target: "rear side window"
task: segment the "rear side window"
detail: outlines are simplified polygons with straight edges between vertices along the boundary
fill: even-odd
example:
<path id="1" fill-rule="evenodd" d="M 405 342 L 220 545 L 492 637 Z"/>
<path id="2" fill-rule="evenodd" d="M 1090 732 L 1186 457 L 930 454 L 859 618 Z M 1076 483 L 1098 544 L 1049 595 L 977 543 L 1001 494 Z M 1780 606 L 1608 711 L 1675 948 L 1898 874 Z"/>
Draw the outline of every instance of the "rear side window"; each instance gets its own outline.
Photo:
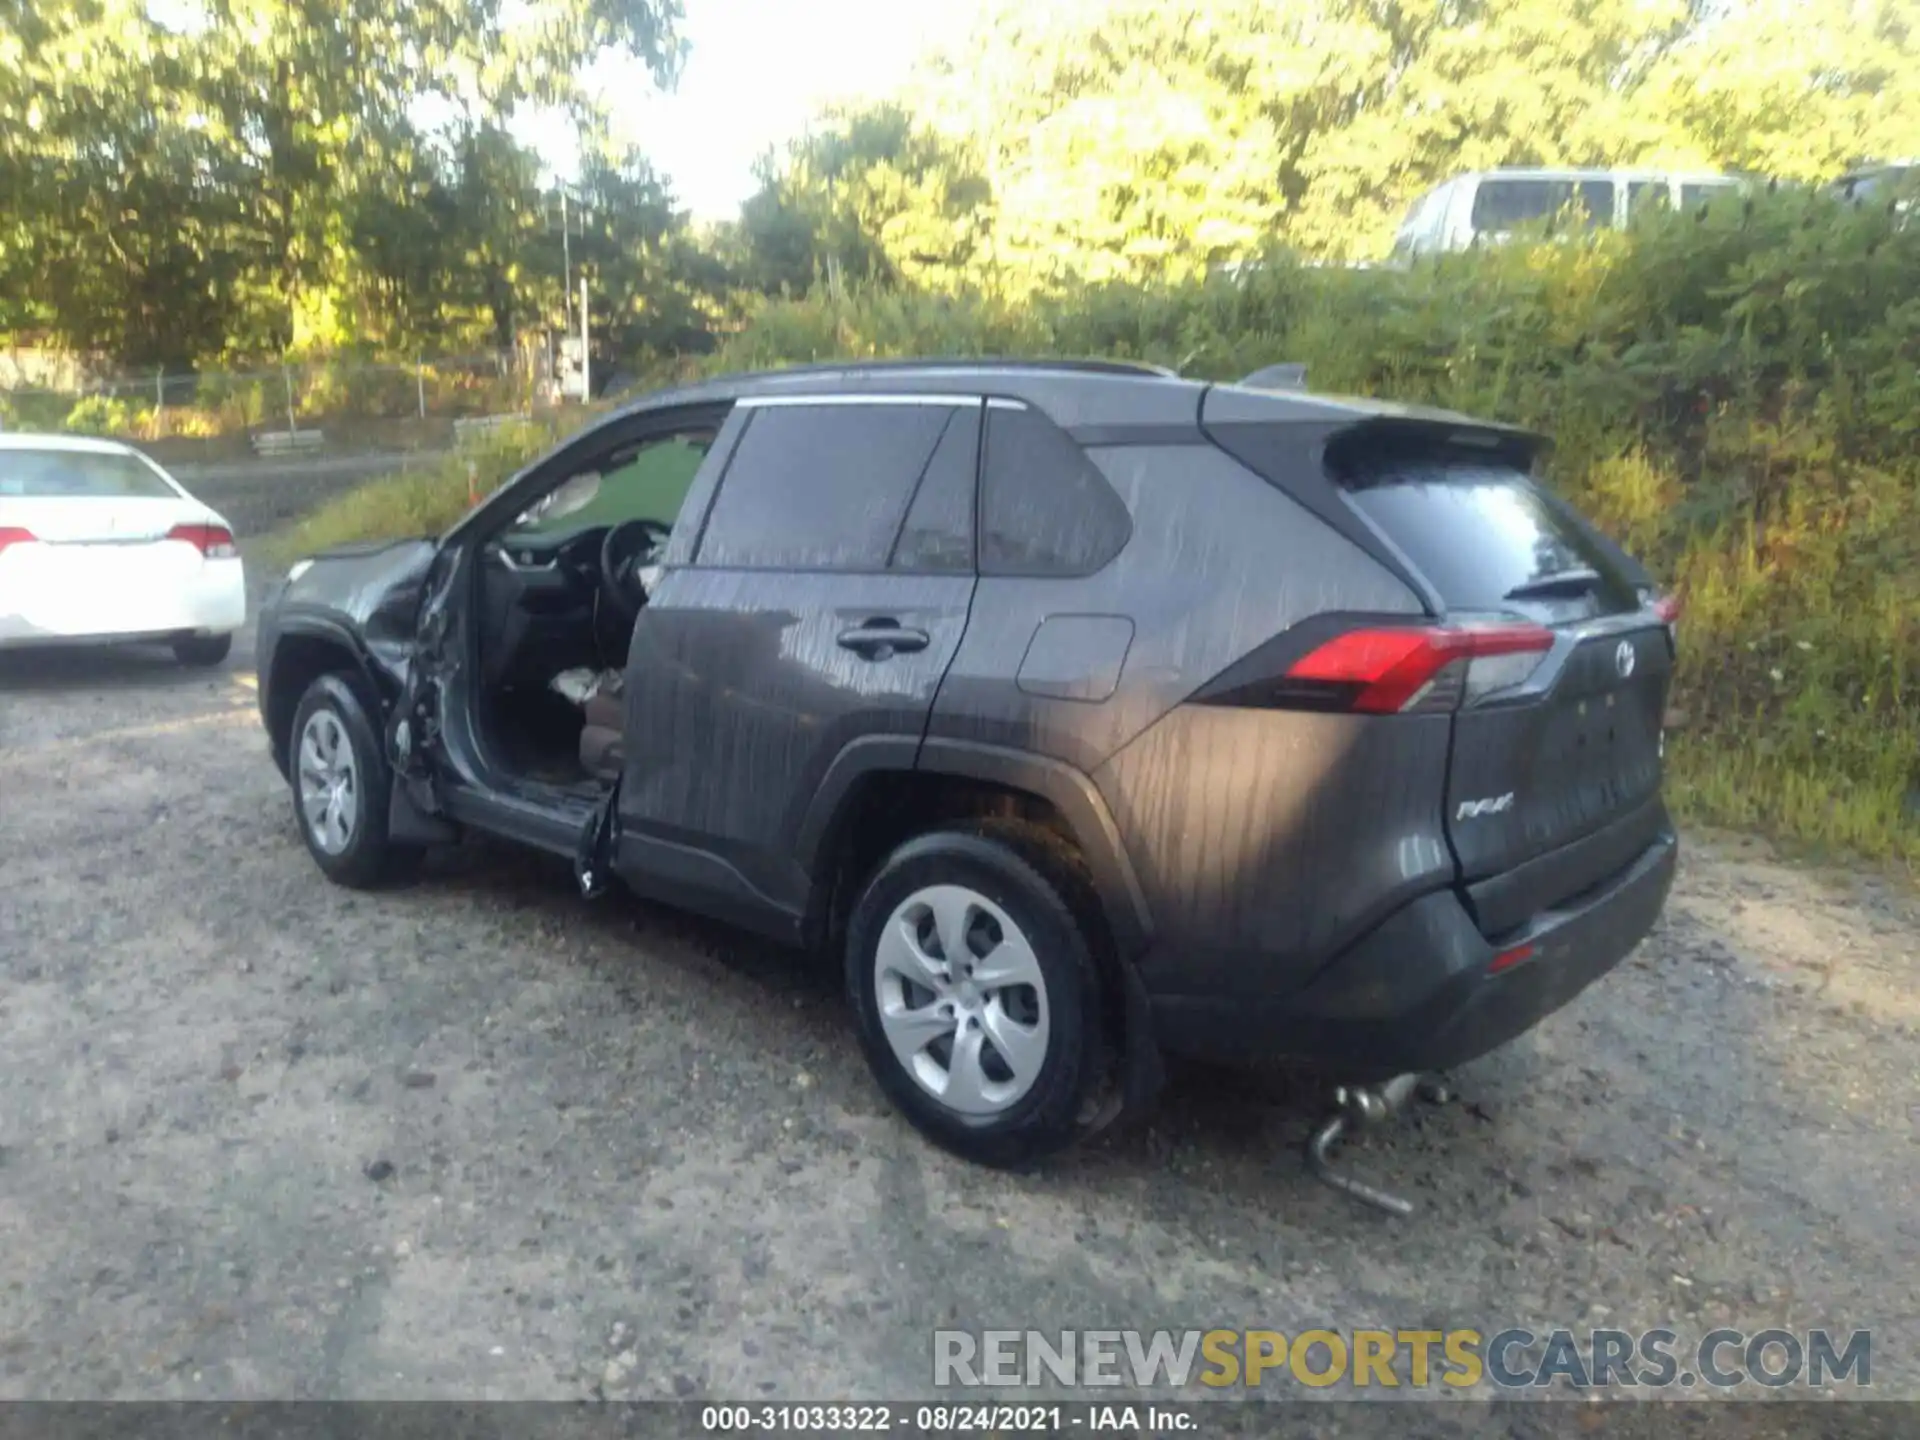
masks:
<path id="1" fill-rule="evenodd" d="M 731 459 L 709 514 L 695 563 L 706 566 L 742 568 L 877 570 L 885 568 L 909 505 L 955 407 L 943 405 L 898 404 L 804 405 L 756 408 Z"/>
<path id="2" fill-rule="evenodd" d="M 136 456 L 116 453 L 61 450 L 0 449 L 0 497 L 37 498 L 147 498 L 178 499 L 177 494 L 152 468 Z"/>
<path id="3" fill-rule="evenodd" d="M 1131 536 L 1132 522 L 1127 508 L 1082 450 L 1046 417 L 1032 410 L 995 405 L 988 409 L 980 504 L 980 573 L 1005 576 L 1084 576 L 1098 571 L 1118 555 Z"/>
<path id="4" fill-rule="evenodd" d="M 1696 183 L 1681 185 L 1681 203 L 1684 209 L 1692 210 L 1706 204 L 1725 199 L 1737 193 L 1739 187 L 1723 183 Z"/>
<path id="5" fill-rule="evenodd" d="M 1354 503 L 1432 585 L 1449 610 L 1480 612 L 1512 611 L 1554 621 L 1633 611 L 1640 604 L 1634 584 L 1594 539 L 1564 517 L 1535 491 L 1526 473 L 1510 466 L 1469 460 L 1400 458 L 1363 465 L 1342 479 Z"/>
<path id="6" fill-rule="evenodd" d="M 1613 185 L 1609 180 L 1482 179 L 1475 194 L 1472 216 L 1473 230 L 1483 233 L 1502 233 L 1556 217 L 1572 205 L 1584 212 L 1586 229 L 1611 225 L 1613 216 Z"/>
<path id="7" fill-rule="evenodd" d="M 1635 181 L 1628 184 L 1628 217 L 1630 221 L 1647 214 L 1665 211 L 1671 207 L 1671 190 L 1667 181 Z"/>

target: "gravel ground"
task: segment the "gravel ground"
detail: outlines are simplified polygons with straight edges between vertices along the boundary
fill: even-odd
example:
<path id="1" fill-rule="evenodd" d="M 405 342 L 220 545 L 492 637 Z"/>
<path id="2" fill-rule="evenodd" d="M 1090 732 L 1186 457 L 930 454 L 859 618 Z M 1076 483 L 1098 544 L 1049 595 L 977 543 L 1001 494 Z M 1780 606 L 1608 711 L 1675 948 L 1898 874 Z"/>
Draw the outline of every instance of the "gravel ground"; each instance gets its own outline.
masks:
<path id="1" fill-rule="evenodd" d="M 1297 1151 L 1318 1111 L 1296 1085 L 1235 1077 L 1186 1075 L 1153 1113 L 1037 1176 L 972 1169 L 929 1148 L 885 1107 L 860 1062 L 830 974 L 728 933 L 622 900 L 582 903 L 563 868 L 478 843 L 438 857 L 417 885 L 370 897 L 327 886 L 306 856 L 254 715 L 249 643 L 218 673 L 190 673 L 139 651 L 0 658 L 0 1397 L 894 1397 L 928 1394 L 933 1328 L 1452 1327 L 1872 1328 L 1877 1394 L 1919 1399 L 1920 1085 L 1916 1083 L 1920 910 L 1908 889 L 1870 877 L 1789 869 L 1748 841 L 1692 837 L 1668 917 L 1634 959 L 1532 1035 L 1453 1076 L 1460 1098 L 1368 1137 L 1349 1152 L 1355 1170 L 1418 1201 L 1411 1221 L 1381 1218 L 1306 1178 Z"/>

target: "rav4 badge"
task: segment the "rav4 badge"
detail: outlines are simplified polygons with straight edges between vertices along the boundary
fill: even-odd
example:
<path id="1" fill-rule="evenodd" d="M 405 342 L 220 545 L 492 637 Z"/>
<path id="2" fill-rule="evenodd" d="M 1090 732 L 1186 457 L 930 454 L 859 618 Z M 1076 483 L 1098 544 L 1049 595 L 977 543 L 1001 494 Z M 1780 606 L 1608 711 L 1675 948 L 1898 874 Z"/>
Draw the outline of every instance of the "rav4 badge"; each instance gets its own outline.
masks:
<path id="1" fill-rule="evenodd" d="M 1456 811 L 1456 819 L 1461 821 L 1503 813 L 1512 807 L 1515 797 L 1513 792 L 1508 792 L 1498 796 L 1462 802 Z"/>

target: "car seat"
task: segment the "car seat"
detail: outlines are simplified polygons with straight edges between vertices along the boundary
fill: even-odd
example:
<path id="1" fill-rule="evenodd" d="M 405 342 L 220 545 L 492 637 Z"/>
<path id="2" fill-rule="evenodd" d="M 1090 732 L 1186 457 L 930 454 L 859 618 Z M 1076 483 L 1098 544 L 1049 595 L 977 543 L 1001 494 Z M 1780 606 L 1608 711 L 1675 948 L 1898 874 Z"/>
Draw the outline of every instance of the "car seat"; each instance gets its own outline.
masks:
<path id="1" fill-rule="evenodd" d="M 551 688 L 580 707 L 583 723 L 579 741 L 579 764 L 586 774 L 602 785 L 612 785 L 621 773 L 624 756 L 624 684 L 619 671 L 569 671 L 555 677 Z"/>

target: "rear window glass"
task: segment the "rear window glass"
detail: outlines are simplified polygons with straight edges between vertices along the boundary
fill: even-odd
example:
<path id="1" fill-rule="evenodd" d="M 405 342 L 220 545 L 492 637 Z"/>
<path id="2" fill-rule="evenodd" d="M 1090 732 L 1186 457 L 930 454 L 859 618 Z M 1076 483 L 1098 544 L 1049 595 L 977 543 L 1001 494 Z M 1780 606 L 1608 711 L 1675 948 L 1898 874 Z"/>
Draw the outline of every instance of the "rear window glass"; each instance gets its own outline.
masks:
<path id="1" fill-rule="evenodd" d="M 1882 199 L 1896 192 L 1912 192 L 1920 189 L 1920 167 L 1898 167 L 1850 177 L 1839 183 L 1844 198 L 1858 201 Z"/>
<path id="2" fill-rule="evenodd" d="M 1628 185 L 1628 213 L 1630 220 L 1646 214 L 1664 211 L 1670 208 L 1671 200 L 1670 187 L 1666 181 L 1635 181 Z"/>
<path id="3" fill-rule="evenodd" d="M 1472 216 L 1473 230 L 1485 233 L 1500 233 L 1554 218 L 1571 206 L 1584 213 L 1584 226 L 1589 229 L 1611 224 L 1613 205 L 1612 181 L 1574 181 L 1530 179 L 1490 179 L 1481 181 L 1475 195 Z"/>
<path id="4" fill-rule="evenodd" d="M 1466 461 L 1401 459 L 1374 466 L 1345 480 L 1345 487 L 1361 511 L 1406 555 L 1451 610 L 1485 612 L 1512 611 L 1553 622 L 1635 610 L 1639 603 L 1634 583 L 1602 548 L 1540 497 L 1525 474 L 1509 466 Z"/>
<path id="5" fill-rule="evenodd" d="M 1702 205 L 1725 199 L 1738 193 L 1738 186 L 1722 183 L 1697 183 L 1681 185 L 1682 206 L 1690 210 Z"/>
<path id="6" fill-rule="evenodd" d="M 980 568 L 983 575 L 1069 577 L 1091 575 L 1112 561 L 1132 536 L 1132 518 L 1125 505 L 1081 449 L 1047 418 L 1031 410 L 996 408 L 989 410 L 980 504 Z"/>
<path id="7" fill-rule="evenodd" d="M 178 498 L 176 493 L 147 463 L 132 455 L 97 452 L 52 450 L 0 449 L 0 497 L 37 498 Z"/>

